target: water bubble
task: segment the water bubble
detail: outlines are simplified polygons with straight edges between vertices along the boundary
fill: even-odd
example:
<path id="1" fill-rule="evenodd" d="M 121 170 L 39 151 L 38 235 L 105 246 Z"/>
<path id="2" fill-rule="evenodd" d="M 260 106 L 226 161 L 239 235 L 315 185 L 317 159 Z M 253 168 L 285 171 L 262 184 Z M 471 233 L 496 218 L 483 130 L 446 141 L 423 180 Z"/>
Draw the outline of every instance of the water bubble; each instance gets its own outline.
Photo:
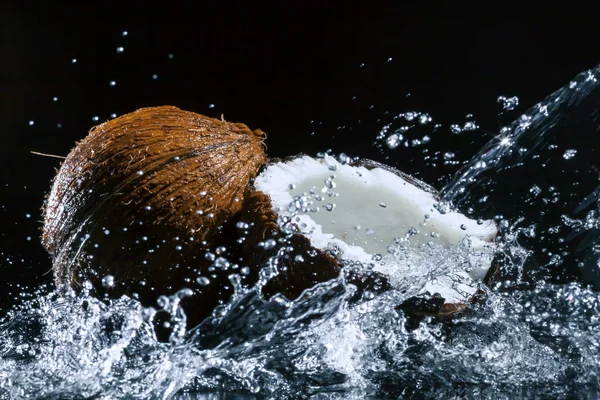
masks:
<path id="1" fill-rule="evenodd" d="M 567 160 L 571 159 L 576 156 L 577 150 L 573 149 L 569 149 L 564 152 L 563 157 L 566 161 Z"/>
<path id="2" fill-rule="evenodd" d="M 385 208 L 387 207 L 386 203 L 382 202 L 380 202 L 379 205 L 380 207 Z"/>
<path id="3" fill-rule="evenodd" d="M 295 262 L 304 262 L 304 257 L 301 255 L 299 254 L 295 256 L 294 259 Z"/>
<path id="4" fill-rule="evenodd" d="M 106 288 L 110 288 L 114 286 L 115 280 L 113 276 L 111 275 L 107 275 L 103 277 L 101 281 L 103 287 Z"/>
<path id="5" fill-rule="evenodd" d="M 240 274 L 244 275 L 245 276 L 250 274 L 250 268 L 248 267 L 242 267 L 240 270 Z"/>
<path id="6" fill-rule="evenodd" d="M 201 276 L 196 279 L 197 283 L 201 285 L 202 286 L 208 286 L 210 283 L 210 279 L 206 277 L 202 276 Z"/>
<path id="7" fill-rule="evenodd" d="M 325 209 L 328 211 L 332 211 L 335 207 L 335 204 L 333 203 L 329 203 L 325 205 Z"/>

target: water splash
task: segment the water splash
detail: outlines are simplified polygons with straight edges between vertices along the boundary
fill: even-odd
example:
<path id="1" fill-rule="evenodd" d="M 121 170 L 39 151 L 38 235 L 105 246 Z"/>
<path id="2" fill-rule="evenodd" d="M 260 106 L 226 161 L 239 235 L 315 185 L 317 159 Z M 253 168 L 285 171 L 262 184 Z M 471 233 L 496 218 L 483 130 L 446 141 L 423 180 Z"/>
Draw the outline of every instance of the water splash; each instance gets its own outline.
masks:
<path id="1" fill-rule="evenodd" d="M 42 291 L 9 312 L 0 323 L 0 399 L 53 398 L 180 398 L 215 398 L 228 392 L 242 398 L 313 399 L 414 398 L 595 398 L 600 396 L 600 294 L 584 284 L 595 281 L 600 250 L 597 245 L 600 190 L 592 141 L 598 129 L 599 97 L 595 69 L 583 74 L 505 128 L 462 169 L 442 192 L 441 210 L 457 207 L 482 218 L 494 218 L 503 232 L 497 257 L 501 264 L 499 277 L 493 288 L 480 287 L 486 295 L 458 318 L 445 322 L 427 318 L 413 329 L 407 329 L 408 319 L 397 306 L 409 297 L 420 292 L 435 272 L 435 279 L 445 279 L 457 266 L 471 261 L 472 254 L 460 246 L 449 250 L 432 248 L 409 260 L 426 273 L 412 274 L 410 268 L 397 275 L 393 289 L 383 292 L 359 291 L 346 275 L 354 268 L 372 269 L 374 265 L 352 265 L 341 278 L 314 286 L 293 302 L 279 295 L 265 301 L 259 287 L 244 288 L 233 279 L 235 296 L 195 329 L 185 332 L 185 316 L 179 304 L 189 294 L 185 291 L 160 299 L 158 308 L 144 308 L 135 299 L 98 300 L 85 293 L 62 296 Z M 407 266 L 402 246 L 393 247 L 384 260 L 391 266 Z M 427 126 L 433 121 L 424 113 L 405 113 L 401 122 Z M 155 331 L 156 319 L 170 332 L 169 342 L 158 342 Z M 391 135 L 409 137 L 391 126 L 376 140 L 387 141 Z M 449 151 L 439 153 L 445 162 L 455 161 L 456 155 Z M 266 264 L 260 276 L 267 279 L 273 272 L 272 266 Z M 265 240 L 261 246 L 276 247 L 278 243 Z M 505 99 L 504 108 L 515 105 L 513 100 Z M 584 283 L 566 283 L 574 277 Z M 217 262 L 225 268 L 228 260 Z"/>

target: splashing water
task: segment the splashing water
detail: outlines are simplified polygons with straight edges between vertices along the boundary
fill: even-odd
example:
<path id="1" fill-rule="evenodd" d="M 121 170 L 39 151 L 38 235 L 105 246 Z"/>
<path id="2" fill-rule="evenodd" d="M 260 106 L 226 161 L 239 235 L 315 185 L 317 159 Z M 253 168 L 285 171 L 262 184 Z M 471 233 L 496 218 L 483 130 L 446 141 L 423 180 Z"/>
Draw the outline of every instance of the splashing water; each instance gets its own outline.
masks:
<path id="1" fill-rule="evenodd" d="M 181 398 L 217 398 L 215 393 L 234 393 L 243 398 L 313 398 L 317 399 L 412 398 L 594 398 L 600 396 L 600 294 L 594 290 L 598 285 L 599 175 L 595 163 L 594 136 L 597 132 L 600 96 L 595 69 L 579 75 L 573 82 L 530 110 L 491 141 L 443 189 L 439 209 L 443 211 L 458 207 L 479 218 L 495 218 L 502 232 L 497 257 L 503 263 L 493 288 L 482 287 L 487 297 L 459 317 L 446 323 L 427 319 L 414 330 L 406 330 L 407 319 L 397 305 L 419 292 L 432 277 L 442 280 L 473 255 L 461 246 L 452 249 L 430 248 L 410 261 L 420 266 L 419 274 L 399 273 L 393 289 L 383 293 L 361 292 L 342 277 L 313 287 L 293 302 L 277 295 L 267 301 L 262 298 L 259 285 L 246 289 L 236 284 L 236 295 L 197 328 L 185 333 L 185 316 L 178 302 L 190 293 L 182 291 L 160 301 L 160 309 L 144 308 L 134 299 L 98 300 L 86 294 L 60 296 L 42 287 L 35 297 L 10 311 L 0 323 L 0 399 L 47 398 Z M 158 342 L 151 323 L 157 312 L 168 312 L 169 342 Z M 405 132 L 384 128 L 379 138 L 391 149 L 406 145 Z M 403 121 L 427 126 L 433 119 L 426 113 L 405 113 Z M 385 258 L 392 265 L 406 255 L 398 245 Z M 518 100 L 506 98 L 504 108 L 514 107 Z M 455 155 L 446 151 L 442 159 L 452 161 Z M 268 264 L 262 276 L 272 273 Z"/>

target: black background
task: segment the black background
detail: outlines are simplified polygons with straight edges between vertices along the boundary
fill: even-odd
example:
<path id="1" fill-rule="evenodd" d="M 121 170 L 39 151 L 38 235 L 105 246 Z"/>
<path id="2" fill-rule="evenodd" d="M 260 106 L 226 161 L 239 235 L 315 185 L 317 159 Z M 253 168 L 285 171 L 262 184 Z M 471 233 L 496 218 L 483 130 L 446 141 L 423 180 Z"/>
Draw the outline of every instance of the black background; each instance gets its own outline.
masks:
<path id="1" fill-rule="evenodd" d="M 565 84 L 578 73 L 599 64 L 600 23 L 589 9 L 532 9 L 527 15 L 519 8 L 480 9 L 439 8 L 427 3 L 420 9 L 393 2 L 365 2 L 359 7 L 332 0 L 317 6 L 302 2 L 280 2 L 281 6 L 226 2 L 217 4 L 198 1 L 188 8 L 178 4 L 145 2 L 137 6 L 93 2 L 89 4 L 5 4 L 0 6 L 0 304 L 5 311 L 26 288 L 51 280 L 50 261 L 40 244 L 41 208 L 60 160 L 31 154 L 30 150 L 65 156 L 93 125 L 144 106 L 169 104 L 214 117 L 224 114 L 226 119 L 267 131 L 269 156 L 286 156 L 301 152 L 312 154 L 329 149 L 388 162 L 439 186 L 448 170 L 424 168 L 419 152 L 379 150 L 373 143 L 381 127 L 399 113 L 414 110 L 428 112 L 442 128 L 432 147 L 459 149 L 464 160 L 510 119 L 499 115 L 498 96 L 519 96 L 521 112 Z M 466 114 L 472 114 L 481 129 L 465 135 L 447 135 L 449 123 L 464 123 Z"/>

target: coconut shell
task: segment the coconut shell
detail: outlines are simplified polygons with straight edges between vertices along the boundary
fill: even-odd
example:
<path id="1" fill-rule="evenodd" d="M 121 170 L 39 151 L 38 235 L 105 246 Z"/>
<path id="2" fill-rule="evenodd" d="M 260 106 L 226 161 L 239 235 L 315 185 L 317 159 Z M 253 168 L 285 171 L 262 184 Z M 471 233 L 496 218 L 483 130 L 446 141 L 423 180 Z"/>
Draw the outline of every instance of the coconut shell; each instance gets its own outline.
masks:
<path id="1" fill-rule="evenodd" d="M 283 235 L 277 223 L 277 214 L 273 209 L 269 196 L 249 187 L 241 217 L 243 221 L 252 222 L 243 250 L 244 259 L 256 270 L 270 262 L 274 262 L 278 273 L 276 277 L 267 282 L 263 290 L 267 297 L 279 292 L 292 300 L 297 298 L 302 292 L 318 283 L 337 278 L 345 264 L 320 249 L 312 247 L 309 239 L 301 234 Z M 444 298 L 435 295 L 411 297 L 397 307 L 411 317 L 411 322 L 418 322 L 428 315 L 444 320 L 458 315 L 466 310 L 468 305 L 463 303 L 445 303 Z M 372 271 L 368 273 L 348 271 L 345 279 L 359 288 L 355 300 L 365 291 L 379 293 L 392 289 L 385 275 Z M 437 197 L 438 193 L 434 188 L 392 167 L 367 159 L 359 159 L 350 164 L 357 167 L 361 166 L 368 169 L 381 168 L 397 175 L 419 188 Z M 493 281 L 498 265 L 496 258 L 484 279 L 485 284 L 490 285 Z M 266 250 L 257 243 L 273 238 L 280 243 L 272 249 Z M 469 301 L 480 301 L 484 293 L 479 290 Z M 291 246 L 292 250 L 279 253 L 282 246 Z M 271 163 L 287 161 L 297 157 L 290 157 L 285 160 L 272 160 Z M 303 262 L 296 262 L 296 255 L 302 255 Z M 312 253 L 312 257 L 305 256 Z"/>
<path id="2" fill-rule="evenodd" d="M 228 266 L 215 268 L 204 256 L 207 251 L 235 236 L 231 223 L 239 216 L 248 183 L 266 161 L 263 142 L 265 134 L 259 130 L 252 131 L 246 125 L 218 120 L 169 106 L 141 109 L 96 126 L 68 155 L 57 174 L 44 211 L 43 244 L 52 257 L 55 280 L 59 287 L 69 286 L 79 290 L 84 280 L 90 280 L 98 293 L 138 295 L 143 304 L 154 305 L 158 295 L 170 294 L 183 287 L 192 287 L 202 298 L 188 307 L 188 318 L 197 321 L 210 314 L 216 305 L 226 300 L 231 290 L 227 277 L 230 273 Z M 195 283 L 200 275 L 209 278 L 211 283 L 205 287 Z M 111 274 L 115 282 L 111 285 L 103 284 L 102 278 Z M 231 260 L 237 256 L 230 250 L 222 254 Z"/>
<path id="3" fill-rule="evenodd" d="M 289 235 L 282 232 L 277 223 L 277 214 L 273 209 L 270 198 L 261 191 L 249 188 L 246 194 L 241 220 L 249 223 L 246 239 L 242 248 L 244 259 L 249 265 L 252 271 L 256 271 L 273 261 L 277 270 L 277 275 L 266 283 L 262 289 L 263 294 L 268 298 L 275 294 L 279 293 L 284 295 L 291 300 L 298 298 L 303 291 L 319 283 L 334 279 L 340 275 L 341 267 L 335 258 L 321 250 L 312 247 L 309 239 L 300 234 Z M 274 240 L 279 244 L 271 248 L 260 244 L 270 239 Z M 285 251 L 284 254 L 278 254 L 282 246 L 289 247 L 289 251 Z"/>

